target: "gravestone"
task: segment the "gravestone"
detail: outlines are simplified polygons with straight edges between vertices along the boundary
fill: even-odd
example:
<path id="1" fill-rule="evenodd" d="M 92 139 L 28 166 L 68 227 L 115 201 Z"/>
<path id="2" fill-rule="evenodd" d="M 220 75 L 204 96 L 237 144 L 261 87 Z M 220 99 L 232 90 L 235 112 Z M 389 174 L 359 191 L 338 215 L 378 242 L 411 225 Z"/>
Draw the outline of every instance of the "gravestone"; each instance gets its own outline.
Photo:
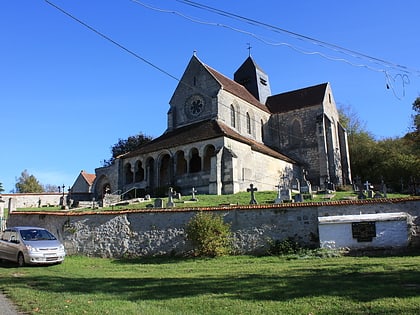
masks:
<path id="1" fill-rule="evenodd" d="M 283 202 L 287 202 L 292 200 L 292 194 L 291 189 L 287 188 L 284 188 L 280 190 L 280 200 Z"/>
<path id="2" fill-rule="evenodd" d="M 278 204 L 284 202 L 288 202 L 292 201 L 292 192 L 290 188 L 290 181 L 288 176 L 284 174 L 281 178 L 282 179 L 282 183 L 280 186 L 280 182 L 276 187 L 278 188 L 278 194 L 276 200 L 275 198 L 275 203 Z"/>
<path id="3" fill-rule="evenodd" d="M 373 198 L 374 194 L 373 190 L 371 190 L 371 182 L 370 184 L 367 180 L 364 184 L 366 191 L 368 199 L 369 198 Z"/>
<path id="4" fill-rule="evenodd" d="M 197 194 L 197 190 L 193 187 L 191 191 L 192 192 L 192 196 L 190 200 L 191 201 L 198 201 L 198 200 L 195 195 L 196 192 Z"/>
<path id="5" fill-rule="evenodd" d="M 384 198 L 387 198 L 387 187 L 383 180 L 382 179 L 381 186 L 381 190 Z"/>
<path id="6" fill-rule="evenodd" d="M 251 197 L 250 204 L 258 204 L 258 203 L 255 198 L 254 192 L 257 191 L 257 188 L 253 186 L 252 182 L 250 185 L 250 188 L 246 189 L 248 190 L 246 191 L 251 193 Z"/>
<path id="7" fill-rule="evenodd" d="M 307 171 L 303 171 L 303 177 L 300 189 L 300 193 L 303 194 L 312 194 L 312 191 L 311 184 L 306 178 Z"/>
<path id="8" fill-rule="evenodd" d="M 299 193 L 294 196 L 294 201 L 297 202 L 303 202 L 303 195 Z"/>
<path id="9" fill-rule="evenodd" d="M 282 187 L 280 184 L 276 186 L 277 190 L 277 196 L 274 202 L 275 204 L 279 204 L 282 203 L 281 195 L 281 191 Z"/>
<path id="10" fill-rule="evenodd" d="M 154 201 L 154 208 L 163 208 L 163 200 L 159 198 L 156 198 Z"/>
<path id="11" fill-rule="evenodd" d="M 294 178 L 293 180 L 292 178 L 291 185 L 292 190 L 297 191 L 295 192 L 300 192 L 301 186 L 299 180 L 296 178 Z"/>
<path id="12" fill-rule="evenodd" d="M 358 199 L 362 200 L 367 198 L 366 197 L 366 196 L 363 191 L 363 186 L 361 180 L 362 179 L 358 176 L 355 178 L 356 184 L 358 195 Z"/>
<path id="13" fill-rule="evenodd" d="M 168 201 L 166 205 L 168 207 L 174 207 L 175 205 L 173 200 L 174 194 L 173 188 L 171 187 L 169 187 L 168 194 Z"/>

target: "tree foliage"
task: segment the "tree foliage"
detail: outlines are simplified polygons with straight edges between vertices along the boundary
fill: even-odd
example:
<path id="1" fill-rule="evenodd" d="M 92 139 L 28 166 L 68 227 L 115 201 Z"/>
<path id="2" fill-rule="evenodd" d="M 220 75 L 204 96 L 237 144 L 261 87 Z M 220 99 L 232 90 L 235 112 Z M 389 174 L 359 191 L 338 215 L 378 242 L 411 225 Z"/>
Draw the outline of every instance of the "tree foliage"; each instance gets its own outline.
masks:
<path id="1" fill-rule="evenodd" d="M 187 237 L 195 247 L 195 255 L 200 256 L 214 257 L 226 255 L 231 252 L 231 242 L 232 238 L 230 229 L 230 225 L 224 222 L 222 217 L 210 213 L 200 212 L 193 217 L 186 226 Z"/>
<path id="2" fill-rule="evenodd" d="M 30 175 L 26 169 L 21 173 L 21 175 L 17 180 L 16 185 L 15 183 L 16 191 L 19 193 L 39 193 L 44 192 L 43 186 L 41 185 L 34 175 Z"/>
<path id="3" fill-rule="evenodd" d="M 4 192 L 3 184 L 0 182 L 0 193 Z"/>
<path id="4" fill-rule="evenodd" d="M 340 122 L 347 128 L 352 176 L 354 180 L 357 176 L 363 181 L 379 184 L 383 182 L 395 191 L 404 192 L 411 192 L 409 189 L 411 184 L 420 180 L 420 141 L 418 125 L 416 130 L 407 134 L 401 138 L 389 138 L 376 141 L 370 133 L 366 131 L 359 119 L 354 113 L 347 113 L 345 108 L 340 108 Z M 420 115 L 420 97 L 413 103 L 413 109 Z"/>
<path id="5" fill-rule="evenodd" d="M 109 159 L 102 162 L 103 166 L 108 166 L 112 164 L 117 157 L 121 155 L 135 150 L 139 148 L 143 145 L 151 141 L 153 138 L 149 136 L 144 135 L 143 133 L 139 133 L 139 134 L 134 136 L 130 136 L 126 139 L 119 139 L 118 142 L 111 147 L 112 157 Z"/>

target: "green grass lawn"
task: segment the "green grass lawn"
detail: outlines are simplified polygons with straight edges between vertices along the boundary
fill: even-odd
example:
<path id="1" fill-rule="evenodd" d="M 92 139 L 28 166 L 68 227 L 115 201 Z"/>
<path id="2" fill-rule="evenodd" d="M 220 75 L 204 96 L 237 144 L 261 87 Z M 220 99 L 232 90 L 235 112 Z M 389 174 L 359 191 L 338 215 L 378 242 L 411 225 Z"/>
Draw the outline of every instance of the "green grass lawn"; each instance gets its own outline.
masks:
<path id="1" fill-rule="evenodd" d="M 20 310 L 34 314 L 211 314 L 398 314 L 420 314 L 420 256 L 408 255 L 396 257 L 353 257 L 294 259 L 283 257 L 260 257 L 234 256 L 211 259 L 154 258 L 127 260 L 104 259 L 75 256 L 67 257 L 64 264 L 46 267 L 31 267 L 17 268 L 11 264 L 1 264 L 0 269 L 0 289 L 16 302 Z"/>

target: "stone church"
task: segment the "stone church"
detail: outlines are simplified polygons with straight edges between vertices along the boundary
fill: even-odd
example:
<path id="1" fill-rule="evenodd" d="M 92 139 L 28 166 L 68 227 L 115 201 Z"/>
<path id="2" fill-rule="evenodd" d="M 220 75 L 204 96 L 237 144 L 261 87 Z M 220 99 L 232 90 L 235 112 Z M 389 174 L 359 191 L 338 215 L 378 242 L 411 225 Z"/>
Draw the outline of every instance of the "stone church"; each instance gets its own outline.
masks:
<path id="1" fill-rule="evenodd" d="M 323 188 L 326 184 L 345 185 L 351 182 L 349 155 L 346 132 L 340 123 L 330 84 L 325 83 L 272 96 L 268 75 L 249 56 L 234 74 L 233 80 L 205 64 L 194 54 L 190 60 L 183 75 L 170 100 L 170 107 L 167 114 L 167 129 L 162 135 L 136 150 L 117 157 L 112 165 L 96 169 L 93 190 L 96 198 L 100 199 L 106 194 L 120 194 L 162 196 L 166 195 L 168 186 L 183 194 L 190 194 L 193 188 L 200 194 L 229 194 L 247 190 L 252 183 L 259 191 L 274 190 L 285 178 L 306 179 L 315 187 Z"/>

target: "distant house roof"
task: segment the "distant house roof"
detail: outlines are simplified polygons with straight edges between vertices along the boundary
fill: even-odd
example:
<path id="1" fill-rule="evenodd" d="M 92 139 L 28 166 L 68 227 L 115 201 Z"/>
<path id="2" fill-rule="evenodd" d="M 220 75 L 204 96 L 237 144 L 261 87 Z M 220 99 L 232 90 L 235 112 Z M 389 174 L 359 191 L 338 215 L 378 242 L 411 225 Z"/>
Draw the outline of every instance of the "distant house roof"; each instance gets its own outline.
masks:
<path id="1" fill-rule="evenodd" d="M 81 172 L 82 177 L 85 179 L 89 186 L 93 185 L 94 179 L 95 181 L 96 176 L 95 174 L 91 174 L 87 173 L 83 170 Z"/>
<path id="2" fill-rule="evenodd" d="M 318 85 L 304 88 L 284 93 L 271 96 L 267 98 L 266 104 L 271 113 L 280 113 L 312 106 L 317 105 L 322 103 L 323 101 L 328 83 L 324 83 Z"/>
<path id="3" fill-rule="evenodd" d="M 210 73 L 221 85 L 224 90 L 229 92 L 239 97 L 249 103 L 266 112 L 269 112 L 268 108 L 263 104 L 258 101 L 244 86 L 225 76 L 219 72 L 207 65 L 203 64 Z"/>
<path id="4" fill-rule="evenodd" d="M 296 163 L 296 161 L 261 143 L 243 136 L 220 121 L 214 120 L 206 120 L 208 121 L 203 121 L 167 132 L 136 150 L 125 154 L 119 157 L 126 158 L 133 157 L 138 155 L 157 151 L 191 143 L 223 137 L 227 137 L 240 142 L 250 145 L 252 150 L 292 163 Z"/>

